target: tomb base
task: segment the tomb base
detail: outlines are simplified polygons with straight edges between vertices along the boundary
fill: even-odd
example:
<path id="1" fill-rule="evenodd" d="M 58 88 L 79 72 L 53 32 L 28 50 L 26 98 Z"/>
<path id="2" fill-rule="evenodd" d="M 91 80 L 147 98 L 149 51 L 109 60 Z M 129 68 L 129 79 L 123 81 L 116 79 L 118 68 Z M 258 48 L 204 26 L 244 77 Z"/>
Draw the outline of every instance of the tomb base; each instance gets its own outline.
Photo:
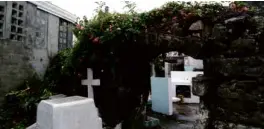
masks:
<path id="1" fill-rule="evenodd" d="M 76 96 L 71 96 L 73 97 L 59 98 L 60 99 L 45 100 L 41 101 L 39 105 L 38 104 L 37 115 L 37 122 L 35 127 L 33 128 L 38 129 L 102 129 L 102 122 L 101 118 L 98 117 L 98 112 L 96 107 L 95 107 L 93 99 L 89 99 L 84 97 Z"/>

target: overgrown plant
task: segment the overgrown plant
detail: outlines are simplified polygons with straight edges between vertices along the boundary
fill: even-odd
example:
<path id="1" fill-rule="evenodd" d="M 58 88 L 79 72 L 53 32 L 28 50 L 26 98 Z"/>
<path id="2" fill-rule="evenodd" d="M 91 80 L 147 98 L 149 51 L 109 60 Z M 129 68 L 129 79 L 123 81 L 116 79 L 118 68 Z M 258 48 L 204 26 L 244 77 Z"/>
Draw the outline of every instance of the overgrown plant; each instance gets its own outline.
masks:
<path id="1" fill-rule="evenodd" d="M 43 86 L 43 81 L 36 74 L 31 77 L 27 78 L 18 88 L 17 90 L 12 91 L 5 96 L 5 100 L 0 111 L 0 128 L 3 129 L 23 129 L 34 123 L 36 120 L 36 115 L 37 105 L 41 100 L 46 99 L 50 96 L 52 95 L 52 94 L 48 88 Z"/>

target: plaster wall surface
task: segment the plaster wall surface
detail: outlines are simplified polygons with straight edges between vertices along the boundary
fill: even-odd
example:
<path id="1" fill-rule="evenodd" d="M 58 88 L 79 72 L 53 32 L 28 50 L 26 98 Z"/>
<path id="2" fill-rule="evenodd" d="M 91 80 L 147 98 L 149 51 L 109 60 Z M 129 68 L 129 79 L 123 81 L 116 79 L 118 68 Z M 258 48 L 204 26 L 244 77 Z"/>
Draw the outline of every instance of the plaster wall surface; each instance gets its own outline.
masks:
<path id="1" fill-rule="evenodd" d="M 32 66 L 32 67 L 38 74 L 42 76 L 44 73 L 49 61 L 48 54 L 48 21 L 49 15 L 48 13 L 37 9 L 34 5 L 30 4 L 28 4 L 26 21 L 27 21 L 26 27 L 27 29 L 27 34 L 26 39 L 27 37 L 26 43 L 32 52 L 32 55 L 28 55 L 30 56 L 30 61 L 29 61 Z"/>

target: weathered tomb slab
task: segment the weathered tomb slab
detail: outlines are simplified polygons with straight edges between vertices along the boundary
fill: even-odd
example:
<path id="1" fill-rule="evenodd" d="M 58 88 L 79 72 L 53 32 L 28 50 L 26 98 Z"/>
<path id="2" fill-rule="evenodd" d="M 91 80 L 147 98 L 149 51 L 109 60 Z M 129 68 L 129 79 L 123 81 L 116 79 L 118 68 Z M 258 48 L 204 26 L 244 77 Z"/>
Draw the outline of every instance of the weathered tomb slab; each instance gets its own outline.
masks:
<path id="1" fill-rule="evenodd" d="M 37 115 L 37 129 L 102 129 L 102 122 L 100 118 L 98 116 L 97 108 L 95 107 L 93 99 L 89 99 L 84 97 L 77 96 L 73 96 L 71 97 L 61 98 L 49 100 L 42 100 L 38 106 Z"/>
<path id="2" fill-rule="evenodd" d="M 152 106 L 152 110 L 156 112 L 168 115 L 172 115 L 173 113 L 173 102 L 172 97 L 173 99 L 173 92 L 172 94 L 173 89 L 170 83 L 171 83 L 170 78 L 155 77 L 151 77 L 151 96 Z"/>

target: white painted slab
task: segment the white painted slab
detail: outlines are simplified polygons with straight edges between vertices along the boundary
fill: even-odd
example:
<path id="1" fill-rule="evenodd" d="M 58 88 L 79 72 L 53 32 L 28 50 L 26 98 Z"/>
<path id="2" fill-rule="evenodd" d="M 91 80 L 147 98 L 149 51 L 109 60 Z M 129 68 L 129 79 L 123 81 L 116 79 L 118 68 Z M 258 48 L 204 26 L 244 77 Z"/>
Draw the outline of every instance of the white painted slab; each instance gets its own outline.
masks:
<path id="1" fill-rule="evenodd" d="M 171 83 L 170 78 L 156 77 L 151 77 L 151 93 L 152 109 L 153 111 L 168 115 L 172 115 L 173 113 L 172 96 L 172 87 L 170 83 Z"/>
<path id="2" fill-rule="evenodd" d="M 98 117 L 98 112 L 96 107 L 95 107 L 93 99 L 77 96 L 73 96 L 71 97 L 61 98 L 49 100 L 42 100 L 38 106 L 37 113 L 37 125 L 38 129 L 102 129 L 102 122 L 101 118 Z"/>
<path id="3" fill-rule="evenodd" d="M 171 71 L 171 78 L 172 82 L 185 81 L 183 82 L 187 81 L 190 82 L 192 81 L 192 77 L 195 77 L 199 74 L 203 74 L 203 72 L 199 72 L 187 71 Z"/>

